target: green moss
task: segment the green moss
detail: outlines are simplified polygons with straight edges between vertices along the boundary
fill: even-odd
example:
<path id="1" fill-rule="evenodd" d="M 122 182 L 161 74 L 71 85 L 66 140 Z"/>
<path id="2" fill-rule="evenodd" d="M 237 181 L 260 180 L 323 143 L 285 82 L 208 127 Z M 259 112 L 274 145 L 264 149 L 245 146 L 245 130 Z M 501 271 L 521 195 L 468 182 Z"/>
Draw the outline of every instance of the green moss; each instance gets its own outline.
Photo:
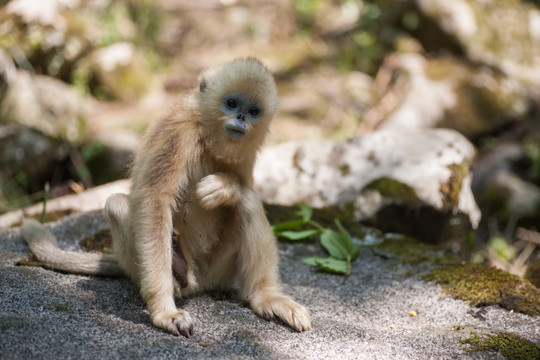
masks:
<path id="1" fill-rule="evenodd" d="M 451 255 L 444 250 L 440 249 L 436 246 L 420 242 L 410 237 L 399 234 L 381 234 L 380 235 L 382 241 L 372 247 L 378 252 L 387 255 L 393 255 L 397 256 L 402 260 L 409 263 L 416 264 L 422 263 L 439 264 L 457 263 L 458 259 Z"/>
<path id="2" fill-rule="evenodd" d="M 452 164 L 448 165 L 448 169 L 451 171 L 451 175 L 448 181 L 440 186 L 440 191 L 443 196 L 443 206 L 448 209 L 453 209 L 458 205 L 462 187 L 463 182 L 466 177 L 469 173 L 469 167 L 470 167 L 468 163 L 463 163 L 461 164 Z"/>
<path id="3" fill-rule="evenodd" d="M 215 291 L 210 291 L 209 294 L 212 298 L 213 300 L 218 301 L 224 301 L 233 299 L 236 295 L 232 292 L 234 291 L 226 290 L 213 290 Z"/>
<path id="4" fill-rule="evenodd" d="M 37 259 L 34 255 L 29 256 L 31 257 L 24 258 L 18 261 L 15 265 L 18 266 L 39 267 L 43 267 L 43 266 Z"/>
<path id="5" fill-rule="evenodd" d="M 526 360 L 531 359 L 531 360 L 540 358 L 540 346 L 537 345 L 527 340 L 508 333 L 479 335 L 472 332 L 472 336 L 460 342 L 470 346 L 466 349 L 470 352 L 491 351 L 495 351 L 499 352 L 504 356 L 510 359 Z"/>
<path id="6" fill-rule="evenodd" d="M 11 331 L 16 331 L 27 328 L 32 326 L 27 319 L 20 317 L 6 314 L 2 314 L 0 317 L 0 334 L 5 334 Z"/>
<path id="7" fill-rule="evenodd" d="M 98 232 L 91 236 L 85 238 L 78 243 L 84 251 L 92 252 L 111 253 L 112 251 L 112 236 L 109 229 L 105 229 Z"/>
<path id="8" fill-rule="evenodd" d="M 425 71 L 425 75 L 431 80 L 436 81 L 442 81 L 447 79 L 455 75 L 457 70 L 459 70 L 455 64 L 449 59 L 444 58 L 440 59 L 434 59 L 426 63 Z"/>
<path id="9" fill-rule="evenodd" d="M 540 315 L 540 289 L 535 288 L 531 283 L 517 276 L 498 269 L 488 267 L 483 265 L 471 264 L 449 264 L 431 271 L 422 278 L 427 281 L 435 281 L 441 285 L 446 293 L 454 297 L 468 302 L 474 306 L 497 305 L 507 309 L 530 315 Z"/>
<path id="10" fill-rule="evenodd" d="M 382 196 L 390 198 L 399 200 L 404 203 L 407 204 L 415 203 L 418 199 L 414 189 L 408 185 L 395 180 L 390 178 L 381 178 L 372 182 L 365 187 L 367 189 L 372 189 L 378 191 Z"/>
<path id="11" fill-rule="evenodd" d="M 534 285 L 538 288 L 540 288 L 540 259 L 536 259 L 531 262 L 528 266 L 526 273 L 524 277 Z"/>
<path id="12" fill-rule="evenodd" d="M 247 345 L 250 345 L 256 347 L 260 346 L 260 344 L 261 338 L 248 329 L 240 329 L 234 332 L 233 332 L 231 337 L 237 342 L 243 343 Z"/>
<path id="13" fill-rule="evenodd" d="M 70 311 L 70 308 L 66 305 L 60 304 L 58 304 L 54 306 L 55 311 L 60 312 L 66 312 Z"/>

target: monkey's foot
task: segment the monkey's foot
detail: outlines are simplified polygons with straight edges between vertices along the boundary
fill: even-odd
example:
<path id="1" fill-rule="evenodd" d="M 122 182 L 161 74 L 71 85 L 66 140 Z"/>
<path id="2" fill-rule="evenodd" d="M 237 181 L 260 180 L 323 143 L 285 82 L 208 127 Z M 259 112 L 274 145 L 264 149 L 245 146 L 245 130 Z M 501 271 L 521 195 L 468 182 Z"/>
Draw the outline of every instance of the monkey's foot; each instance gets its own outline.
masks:
<path id="1" fill-rule="evenodd" d="M 193 335 L 193 324 L 190 316 L 188 312 L 183 310 L 178 310 L 172 313 L 160 313 L 152 315 L 152 323 L 156 326 L 165 330 L 171 333 L 176 336 L 182 335 L 188 338 Z"/>
<path id="2" fill-rule="evenodd" d="M 238 201 L 241 195 L 237 185 L 224 175 L 211 174 L 205 177 L 198 182 L 196 188 L 196 196 L 203 208 L 207 210 L 211 210 L 224 205 L 232 205 Z"/>
<path id="3" fill-rule="evenodd" d="M 297 331 L 304 331 L 311 330 L 311 322 L 309 314 L 306 308 L 286 296 L 281 294 L 276 295 L 258 296 L 253 297 L 251 301 L 251 306 L 254 312 L 260 316 L 268 320 L 278 317 L 289 326 Z"/>

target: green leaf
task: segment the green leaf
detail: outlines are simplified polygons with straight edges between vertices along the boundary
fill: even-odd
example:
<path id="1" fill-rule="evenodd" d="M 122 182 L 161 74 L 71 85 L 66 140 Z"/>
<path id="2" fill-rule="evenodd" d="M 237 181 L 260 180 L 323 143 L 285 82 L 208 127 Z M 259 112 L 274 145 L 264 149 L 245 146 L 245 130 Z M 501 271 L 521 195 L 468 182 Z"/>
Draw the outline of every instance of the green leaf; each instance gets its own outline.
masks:
<path id="1" fill-rule="evenodd" d="M 313 213 L 313 209 L 310 207 L 302 203 L 299 204 L 299 210 L 295 213 L 301 217 L 304 224 L 310 221 Z"/>
<path id="2" fill-rule="evenodd" d="M 311 229 L 308 230 L 296 231 L 285 230 L 287 231 L 285 231 L 277 232 L 277 236 L 290 240 L 300 240 L 315 236 L 315 235 L 319 234 L 319 230 Z"/>
<path id="3" fill-rule="evenodd" d="M 290 230 L 295 229 L 303 225 L 304 224 L 303 220 L 299 219 L 297 220 L 288 221 L 280 223 L 279 223 L 273 226 L 272 227 L 272 228 L 275 234 L 277 232 L 275 231 Z"/>
<path id="4" fill-rule="evenodd" d="M 360 248 L 357 244 L 353 244 L 353 246 L 352 250 L 350 254 L 351 258 L 351 261 L 355 260 L 358 257 Z"/>
<path id="5" fill-rule="evenodd" d="M 342 242 L 345 246 L 348 252 L 351 253 L 353 248 L 353 242 L 352 238 L 345 228 L 343 226 L 339 220 L 340 219 L 335 219 L 335 223 L 340 232 L 342 236 L 341 235 Z"/>
<path id="6" fill-rule="evenodd" d="M 330 229 L 325 229 L 322 233 L 320 238 L 320 242 L 322 246 L 326 249 L 331 257 L 342 260 L 347 260 L 351 258 L 346 248 L 343 243 L 342 237 L 336 232 Z"/>
<path id="7" fill-rule="evenodd" d="M 311 257 L 307 257 L 302 259 L 301 262 L 307 265 L 318 267 L 319 266 L 318 262 L 324 260 L 324 258 L 317 256 L 313 256 Z"/>
<path id="8" fill-rule="evenodd" d="M 316 260 L 319 267 L 325 271 L 332 273 L 350 275 L 350 263 L 346 261 L 333 258 L 325 258 L 327 259 Z"/>
<path id="9" fill-rule="evenodd" d="M 343 242 L 350 256 L 351 260 L 353 260 L 357 258 L 358 257 L 360 248 L 357 244 L 355 244 L 349 232 L 344 228 L 339 219 L 335 219 L 335 223 L 339 230 L 342 236 Z"/>

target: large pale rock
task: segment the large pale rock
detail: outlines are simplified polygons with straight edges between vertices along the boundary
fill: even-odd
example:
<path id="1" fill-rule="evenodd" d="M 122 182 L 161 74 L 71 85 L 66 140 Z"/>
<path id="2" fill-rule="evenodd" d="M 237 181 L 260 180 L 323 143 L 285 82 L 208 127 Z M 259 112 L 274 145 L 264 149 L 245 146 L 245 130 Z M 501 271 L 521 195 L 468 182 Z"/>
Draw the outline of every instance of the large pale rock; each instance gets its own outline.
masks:
<path id="1" fill-rule="evenodd" d="M 0 111 L 0 119 L 8 123 L 23 125 L 35 129 L 48 136 L 73 143 L 80 143 L 85 137 L 87 133 L 87 127 L 86 118 L 88 113 L 89 101 L 85 96 L 79 94 L 71 87 L 63 82 L 51 77 L 39 75 L 33 75 L 24 71 L 18 71 L 10 82 L 2 103 Z"/>
<path id="2" fill-rule="evenodd" d="M 387 130 L 379 131 L 339 143 L 327 141 L 293 142 L 266 148 L 261 152 L 254 172 L 256 188 L 266 203 L 292 205 L 303 201 L 314 207 L 343 206 L 352 206 L 356 219 L 382 221 L 381 211 L 395 205 L 403 211 L 419 215 L 414 221 L 427 222 L 420 209 L 429 208 L 439 215 L 440 221 L 429 225 L 443 227 L 457 213 L 475 228 L 479 224 L 480 214 L 470 188 L 471 179 L 469 168 L 475 154 L 474 147 L 460 134 L 452 130 L 434 129 L 399 131 Z M 101 208 L 109 195 L 115 192 L 129 192 L 129 181 L 125 180 L 96 188 L 84 193 L 85 197 L 73 196 L 48 201 L 48 210 L 55 211 L 69 209 L 73 211 L 89 211 Z M 0 216 L 0 227 L 8 227 L 18 222 L 24 214 L 39 214 L 42 206 L 38 205 L 28 209 Z M 409 220 L 401 213 L 391 220 L 393 224 L 408 224 Z M 436 242 L 437 232 L 428 231 L 428 226 L 418 226 Z M 407 232 L 398 226 L 390 229 Z M 412 233 L 422 238 L 422 234 Z"/>
<path id="3" fill-rule="evenodd" d="M 109 96 L 126 101 L 138 99 L 148 91 L 152 83 L 152 73 L 149 66 L 142 53 L 136 49 L 134 44 L 127 42 L 119 42 L 96 50 L 87 56 L 81 63 L 80 68 L 82 72 L 89 72 L 88 76 L 92 76 L 98 79 L 99 83 L 105 88 Z"/>
<path id="4" fill-rule="evenodd" d="M 473 227 L 477 227 L 481 215 L 470 188 L 471 178 L 469 167 L 475 155 L 475 149 L 463 136 L 452 130 L 423 129 L 419 130 L 389 130 L 379 131 L 338 143 L 319 141 L 288 143 L 266 148 L 261 153 L 255 169 L 255 186 L 266 202 L 287 205 L 303 202 L 315 207 L 324 207 L 334 205 L 353 205 L 356 218 L 369 219 L 382 209 L 393 204 L 403 205 L 408 210 L 427 206 L 443 214 L 465 213 Z"/>
<path id="5" fill-rule="evenodd" d="M 204 294 L 177 301 L 178 306 L 189 312 L 195 321 L 195 334 L 189 339 L 175 337 L 153 326 L 137 286 L 128 279 L 115 279 L 63 274 L 37 267 L 15 266 L 18 261 L 31 255 L 18 229 L 0 230 L 0 351 L 2 359 L 61 359 L 66 358 L 89 359 L 232 359 L 393 359 L 412 360 L 432 358 L 441 359 L 503 359 L 497 351 L 469 353 L 469 347 L 461 343 L 464 339 L 485 334 L 510 334 L 538 344 L 538 317 L 504 309 L 496 305 L 476 307 L 446 295 L 436 283 L 422 280 L 440 256 L 431 248 L 404 239 L 403 244 L 397 245 L 396 237 L 388 236 L 382 247 L 362 246 L 358 258 L 353 263 L 351 276 L 345 277 L 320 272 L 300 262 L 305 256 L 324 255 L 316 244 L 283 243 L 279 245 L 280 275 L 284 291 L 310 310 L 313 331 L 301 333 L 288 329 L 278 321 L 267 321 L 255 315 L 251 309 L 238 305 L 241 300 L 236 294 Z M 108 227 L 101 213 L 91 212 L 71 216 L 58 222 L 47 224 L 63 249 L 80 251 L 80 242 Z M 511 305 L 520 302 L 524 294 L 534 294 L 527 283 L 511 280 L 498 282 L 460 276 L 476 294 L 488 285 L 503 288 L 499 296 Z M 524 344 L 522 354 L 528 355 L 525 341 L 519 339 L 516 344 Z M 508 292 L 508 283 L 524 289 Z M 510 274 L 504 274 L 500 277 L 506 280 Z M 269 212 L 270 221 L 276 221 Z"/>
<path id="6" fill-rule="evenodd" d="M 516 0 L 456 0 L 452 1 L 440 0 L 415 0 L 421 11 L 440 25 L 444 32 L 454 37 L 471 59 L 495 66 L 512 75 L 530 84 L 540 84 L 540 32 L 540 9 L 532 2 Z"/>
<path id="7" fill-rule="evenodd" d="M 457 130 L 466 136 L 473 137 L 495 129 L 512 118 L 522 117 L 528 109 L 529 97 L 527 90 L 520 82 L 500 72 L 486 66 L 468 63 L 457 58 L 448 57 L 428 59 L 417 53 L 399 53 L 388 57 L 380 70 L 375 81 L 379 99 L 378 104 L 366 114 L 363 126 L 363 132 L 377 128 L 443 127 Z"/>

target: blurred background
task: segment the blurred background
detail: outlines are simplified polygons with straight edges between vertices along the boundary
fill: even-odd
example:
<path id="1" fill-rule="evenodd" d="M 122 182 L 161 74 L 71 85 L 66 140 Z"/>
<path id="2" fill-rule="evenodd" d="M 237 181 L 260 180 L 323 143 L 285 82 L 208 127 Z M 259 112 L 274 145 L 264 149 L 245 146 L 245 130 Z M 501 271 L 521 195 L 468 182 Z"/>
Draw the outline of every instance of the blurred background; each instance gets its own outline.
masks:
<path id="1" fill-rule="evenodd" d="M 494 265 L 530 279 L 539 287 L 540 257 L 540 2 L 530 0 L 203 0 L 0 0 L 0 214 L 42 201 L 46 182 L 50 185 L 50 197 L 74 193 L 128 176 L 128 165 L 148 125 L 196 84 L 198 71 L 239 56 L 252 55 L 262 58 L 274 72 L 281 101 L 279 113 L 272 126 L 268 144 L 307 139 L 342 140 L 392 126 L 453 128 L 465 136 L 478 150 L 472 167 L 474 196 L 482 212 L 482 222 L 476 231 L 445 245 L 466 260 Z"/>

